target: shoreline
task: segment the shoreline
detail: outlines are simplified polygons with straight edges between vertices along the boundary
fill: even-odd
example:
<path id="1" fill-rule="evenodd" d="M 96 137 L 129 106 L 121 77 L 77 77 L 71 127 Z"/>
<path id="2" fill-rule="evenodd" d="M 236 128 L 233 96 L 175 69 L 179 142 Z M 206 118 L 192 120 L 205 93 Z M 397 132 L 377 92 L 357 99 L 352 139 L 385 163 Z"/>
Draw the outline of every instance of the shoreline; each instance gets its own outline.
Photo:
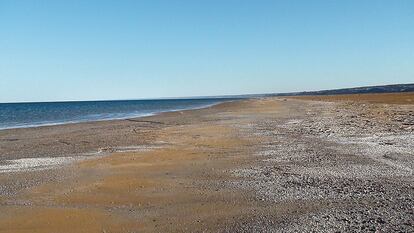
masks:
<path id="1" fill-rule="evenodd" d="M 141 144 L 139 145 L 116 146 L 95 148 L 89 151 L 85 151 L 81 153 L 70 153 L 62 154 L 56 153 L 49 157 L 40 157 L 35 155 L 32 157 L 25 157 L 13 159 L 7 159 L 5 160 L 0 157 L 0 173 L 8 173 L 23 172 L 56 169 L 63 166 L 67 166 L 80 161 L 107 156 L 115 153 L 132 152 L 139 152 L 145 147 L 154 147 L 154 145 L 148 144 Z M 135 117 L 130 118 L 112 119 L 97 120 L 91 121 L 66 123 L 47 125 L 43 125 L 32 127 L 13 128 L 7 129 L 0 129 L 0 134 L 3 130 L 7 135 L 7 130 L 14 131 L 14 130 L 19 131 L 33 130 L 45 128 L 49 128 L 51 130 L 58 127 L 62 127 L 69 128 L 83 125 L 84 124 L 91 124 L 102 123 L 111 125 L 119 121 L 128 121 L 137 122 L 136 120 L 148 119 L 141 122 L 152 122 L 151 119 L 164 116 L 165 115 L 183 112 L 194 111 L 212 108 L 219 105 L 251 100 L 254 98 L 243 98 L 245 99 L 230 100 L 199 107 L 187 109 L 180 109 L 156 113 L 152 115 Z"/>
<path id="2" fill-rule="evenodd" d="M 411 208 L 414 195 L 413 177 L 414 159 L 414 111 L 407 105 L 389 105 L 385 102 L 380 104 L 361 101 L 337 101 L 331 102 L 300 100 L 282 97 L 253 99 L 220 104 L 210 108 L 165 113 L 134 121 L 97 122 L 11 131 L 5 134 L 0 131 L 0 154 L 16 159 L 23 154 L 43 155 L 36 158 L 49 158 L 52 153 L 79 152 L 92 148 L 103 148 L 107 156 L 100 156 L 52 169 L 0 174 L 0 230 L 25 233 L 48 232 L 276 232 L 330 232 L 337 231 L 352 232 L 356 231 L 413 232 L 414 216 Z"/>
<path id="3" fill-rule="evenodd" d="M 178 117 L 183 113 L 197 113 L 199 111 L 209 111 L 209 109 L 216 111 L 223 105 L 252 100 L 250 99 L 239 99 L 226 101 L 205 106 L 198 108 L 162 112 L 149 116 L 122 119 L 104 120 L 40 126 L 36 127 L 18 128 L 4 129 L 0 131 L 0 161 L 42 157 L 62 157 L 81 156 L 87 154 L 94 154 L 103 151 L 106 153 L 113 151 L 117 147 L 134 146 L 146 144 L 150 144 L 151 140 L 145 136 L 141 140 L 134 135 L 149 128 L 161 128 L 167 126 L 161 121 Z M 101 141 L 99 135 L 90 135 L 91 129 L 94 134 L 103 134 L 107 136 L 106 141 Z M 47 135 L 50 137 L 39 138 L 38 135 Z M 116 135 L 112 132 L 116 129 Z M 49 146 L 38 146 L 40 144 Z M 117 134 L 120 136 L 118 139 Z"/>
<path id="4" fill-rule="evenodd" d="M 110 121 L 123 120 L 143 118 L 147 117 L 156 116 L 164 113 L 184 111 L 202 109 L 212 107 L 223 103 L 237 101 L 251 99 L 249 98 L 242 98 L 244 99 L 230 100 L 226 101 L 226 100 L 221 101 L 217 103 L 209 104 L 201 106 L 190 108 L 175 109 L 171 110 L 155 112 L 151 113 L 134 115 L 127 114 L 125 114 L 129 116 L 121 117 L 108 118 L 98 119 L 89 119 L 73 121 L 56 122 L 44 123 L 38 123 L 27 125 L 18 126 L 4 127 L 0 127 L 0 131 L 4 130 L 25 129 L 36 128 L 41 127 L 56 126 L 72 124 L 87 123 L 93 122 Z M 53 103 L 55 102 L 50 102 Z"/>

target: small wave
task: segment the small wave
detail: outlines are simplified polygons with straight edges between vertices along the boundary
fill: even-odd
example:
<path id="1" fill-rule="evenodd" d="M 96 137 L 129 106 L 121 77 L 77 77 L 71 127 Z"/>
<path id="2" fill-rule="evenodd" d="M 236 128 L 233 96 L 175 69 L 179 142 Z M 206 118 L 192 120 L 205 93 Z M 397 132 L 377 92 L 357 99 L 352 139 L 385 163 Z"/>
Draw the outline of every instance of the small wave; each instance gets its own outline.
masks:
<path id="1" fill-rule="evenodd" d="M 208 108 L 221 103 L 234 100 L 235 99 L 201 99 L 197 100 L 190 99 L 183 100 L 133 101 L 121 101 L 91 102 L 86 104 L 82 102 L 64 103 L 42 103 L 24 104 L 0 105 L 0 130 L 22 128 L 28 128 L 78 123 L 85 122 L 115 120 L 119 120 L 151 116 L 167 112 L 172 112 L 196 109 Z M 47 118 L 59 118 L 52 120 L 44 120 Z"/>

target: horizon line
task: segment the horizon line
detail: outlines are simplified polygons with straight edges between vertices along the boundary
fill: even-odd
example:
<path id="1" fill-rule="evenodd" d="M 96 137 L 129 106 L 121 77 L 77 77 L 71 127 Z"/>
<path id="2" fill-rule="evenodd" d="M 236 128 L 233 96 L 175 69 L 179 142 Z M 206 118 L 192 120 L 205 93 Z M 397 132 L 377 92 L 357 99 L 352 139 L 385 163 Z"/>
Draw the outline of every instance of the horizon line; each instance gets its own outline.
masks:
<path id="1" fill-rule="evenodd" d="M 261 93 L 237 94 L 212 95 L 210 96 L 200 96 L 166 97 L 144 98 L 117 99 L 102 99 L 80 100 L 62 100 L 40 101 L 34 101 L 0 102 L 0 104 L 17 104 L 38 103 L 59 103 L 82 102 L 94 102 L 117 101 L 126 101 L 149 100 L 169 100 L 192 99 L 203 99 L 226 98 L 239 98 L 258 97 L 272 95 L 285 95 L 303 93 L 321 92 L 328 91 L 333 91 L 351 89 L 365 88 L 374 87 L 383 87 L 401 85 L 414 85 L 414 83 L 396 83 L 394 84 L 382 84 L 374 85 L 358 86 L 348 87 L 329 89 L 324 89 L 303 91 L 283 92 Z"/>

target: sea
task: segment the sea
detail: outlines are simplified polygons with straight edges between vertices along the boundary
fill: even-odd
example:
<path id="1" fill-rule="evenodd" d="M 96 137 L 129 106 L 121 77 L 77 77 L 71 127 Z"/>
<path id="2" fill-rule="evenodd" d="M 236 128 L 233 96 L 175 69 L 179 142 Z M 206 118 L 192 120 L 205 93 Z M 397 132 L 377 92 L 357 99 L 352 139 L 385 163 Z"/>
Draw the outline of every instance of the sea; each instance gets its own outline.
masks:
<path id="1" fill-rule="evenodd" d="M 154 115 L 165 112 L 204 108 L 228 101 L 233 101 L 242 98 L 228 98 L 219 97 L 215 98 L 199 98 L 177 99 L 136 100 L 97 101 L 48 102 L 16 103 L 0 103 L 0 129 L 22 128 L 83 122 L 122 119 L 141 117 Z"/>

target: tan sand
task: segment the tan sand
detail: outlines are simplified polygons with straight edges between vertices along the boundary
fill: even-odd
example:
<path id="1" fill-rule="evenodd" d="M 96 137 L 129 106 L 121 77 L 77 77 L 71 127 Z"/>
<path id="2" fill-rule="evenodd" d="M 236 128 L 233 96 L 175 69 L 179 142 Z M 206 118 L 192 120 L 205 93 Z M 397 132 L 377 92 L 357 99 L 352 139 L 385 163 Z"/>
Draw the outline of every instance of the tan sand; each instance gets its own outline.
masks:
<path id="1" fill-rule="evenodd" d="M 355 203 L 371 201 L 370 196 L 356 196 L 354 201 L 338 196 L 324 196 L 306 186 L 296 189 L 288 189 L 299 185 L 298 177 L 307 177 L 311 174 L 325 174 L 325 169 L 319 170 L 321 162 L 338 165 L 334 168 L 350 175 L 348 165 L 361 163 L 362 168 L 376 165 L 380 169 L 385 169 L 374 160 L 349 155 L 349 150 L 341 157 L 333 158 L 327 148 L 332 148 L 332 142 L 319 141 L 324 139 L 311 138 L 311 133 L 293 131 L 288 128 L 301 117 L 318 116 L 323 114 L 314 109 L 332 110 L 332 105 L 315 104 L 299 100 L 260 99 L 227 103 L 206 109 L 179 112 L 129 121 L 114 121 L 87 123 L 29 129 L 9 130 L 0 132 L 2 151 L 7 159 L 22 158 L 18 152 L 31 155 L 42 153 L 49 157 L 69 151 L 72 157 L 104 148 L 107 153 L 55 169 L 7 173 L 0 173 L 0 183 L 3 191 L 0 197 L 0 232 L 213 232 L 226 231 L 230 232 L 273 231 L 294 231 L 298 225 L 301 232 L 316 229 L 311 224 L 318 224 L 313 220 L 307 220 L 307 216 L 316 215 L 321 226 L 330 226 L 318 213 L 325 210 L 354 208 Z M 302 140 L 309 140 L 309 149 L 300 150 L 302 145 L 296 144 L 301 135 L 306 135 Z M 138 147 L 136 151 L 109 153 L 124 146 Z M 404 173 L 404 179 L 398 178 L 398 183 L 403 184 L 413 177 Z M 286 155 L 293 159 L 303 155 L 304 160 L 286 162 Z M 409 94 L 388 101 L 402 103 L 401 98 L 412 98 Z M 332 100 L 332 97 L 306 97 L 315 100 Z M 335 189 L 346 189 L 349 194 L 349 184 L 339 185 Z M 312 171 L 313 173 L 298 176 L 298 171 Z M 335 173 L 327 173 L 329 180 L 336 179 Z M 262 150 L 270 146 L 277 146 L 271 152 Z M 355 177 L 360 177 L 373 172 L 356 173 Z M 328 188 L 333 186 L 322 183 L 315 186 Z M 384 184 L 385 190 L 399 190 Z M 243 176 L 259 170 L 259 175 Z M 364 96 L 363 101 L 370 101 L 371 97 Z M 266 184 L 273 179 L 280 183 Z M 401 216 L 410 216 L 401 209 Z M 351 184 L 357 185 L 360 181 L 352 180 Z M 346 180 L 340 176 L 338 183 Z M 8 137 L 16 140 L 5 142 Z M 277 189 L 273 193 L 266 188 Z M 322 151 L 311 155 L 311 151 Z M 272 157 L 262 156 L 270 153 Z M 396 223 L 405 226 L 401 221 Z M 395 179 L 391 175 L 388 180 Z"/>
<path id="2" fill-rule="evenodd" d="M 332 101 L 350 101 L 365 102 L 372 103 L 395 104 L 405 104 L 410 105 L 414 104 L 414 92 L 409 92 L 405 93 L 395 93 L 373 94 L 360 94 L 338 95 L 314 96 L 306 96 L 288 97 L 291 98 L 307 100 Z"/>
<path id="3" fill-rule="evenodd" d="M 201 229 L 205 225 L 211 230 L 216 227 L 223 227 L 233 216 L 239 217 L 250 211 L 263 209 L 253 201 L 247 201 L 243 194 L 218 187 L 209 187 L 211 180 L 217 181 L 231 179 L 221 171 L 243 162 L 247 155 L 244 151 L 236 157 L 231 152 L 246 146 L 250 143 L 235 136 L 233 130 L 225 123 L 216 122 L 217 116 L 206 115 L 219 111 L 230 116 L 241 114 L 250 114 L 257 111 L 265 113 L 277 111 L 277 101 L 247 101 L 242 103 L 231 103 L 218 106 L 213 110 L 200 110 L 196 113 L 189 111 L 185 112 L 193 123 L 185 125 L 169 126 L 152 132 L 156 141 L 166 143 L 162 148 L 141 152 L 116 153 L 108 156 L 79 163 L 70 168 L 75 174 L 57 182 L 47 182 L 24 191 L 11 198 L 15 202 L 22 200 L 30 205 L 7 205 L 1 207 L 0 231 L 25 232 L 107 232 L 154 231 L 158 232 L 169 231 L 185 231 L 189 229 Z M 182 117 L 180 113 L 170 113 L 152 119 Z"/>

